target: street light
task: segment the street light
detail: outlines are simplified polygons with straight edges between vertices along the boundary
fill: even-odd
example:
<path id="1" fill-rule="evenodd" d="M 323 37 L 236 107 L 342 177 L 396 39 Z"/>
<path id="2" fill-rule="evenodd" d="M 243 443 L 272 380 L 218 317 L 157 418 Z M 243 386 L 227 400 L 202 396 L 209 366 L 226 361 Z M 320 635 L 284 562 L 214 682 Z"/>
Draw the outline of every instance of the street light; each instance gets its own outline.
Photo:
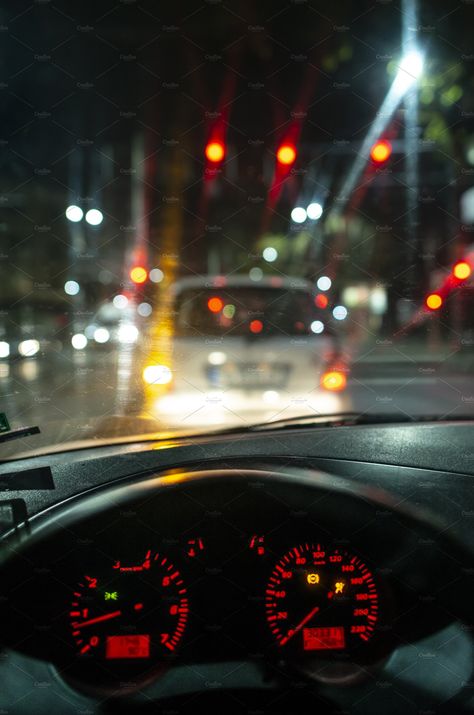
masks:
<path id="1" fill-rule="evenodd" d="M 324 326 L 323 322 L 319 320 L 316 320 L 311 323 L 310 327 L 312 332 L 316 334 L 321 334 L 324 330 Z"/>
<path id="2" fill-rule="evenodd" d="M 93 338 L 97 343 L 102 344 L 106 343 L 109 339 L 110 338 L 110 334 L 106 327 L 98 327 L 94 332 Z"/>
<path id="3" fill-rule="evenodd" d="M 394 81 L 394 85 L 399 91 L 404 92 L 410 88 L 420 77 L 423 69 L 423 55 L 418 51 L 414 50 L 402 57 L 399 65 L 397 74 Z"/>
<path id="4" fill-rule="evenodd" d="M 154 268 L 150 270 L 149 275 L 150 280 L 154 283 L 159 283 L 163 280 L 164 276 L 164 274 L 162 270 L 158 268 Z"/>
<path id="5" fill-rule="evenodd" d="M 308 205 L 306 210 L 308 218 L 312 220 L 318 220 L 321 216 L 323 212 L 323 208 L 321 204 L 317 202 L 313 202 Z"/>
<path id="6" fill-rule="evenodd" d="M 89 209 L 86 214 L 85 217 L 86 222 L 93 226 L 97 226 L 101 224 L 103 220 L 103 215 L 101 211 L 97 209 Z"/>
<path id="7" fill-rule="evenodd" d="M 66 294 L 72 296 L 77 295 L 80 291 L 80 286 L 78 282 L 73 280 L 69 280 L 65 282 L 64 286 L 64 290 Z"/>
<path id="8" fill-rule="evenodd" d="M 67 207 L 65 212 L 66 218 L 70 221 L 75 223 L 81 221 L 83 217 L 83 210 L 79 206 L 75 205 L 71 205 Z"/>
<path id="9" fill-rule="evenodd" d="M 398 71 L 390 88 L 377 113 L 374 121 L 370 126 L 356 158 L 349 170 L 346 178 L 342 184 L 339 193 L 341 199 L 332 213 L 338 215 L 342 214 L 349 198 L 352 195 L 358 179 L 363 171 L 372 148 L 384 131 L 405 94 L 420 77 L 423 69 L 423 55 L 417 51 L 412 51 L 402 57 L 398 66 Z"/>
<path id="10" fill-rule="evenodd" d="M 270 246 L 267 246 L 263 251 L 262 255 L 265 261 L 272 263 L 273 262 L 278 258 L 278 252 L 274 247 Z"/>
<path id="11" fill-rule="evenodd" d="M 346 307 L 342 305 L 339 305 L 334 307 L 333 312 L 333 317 L 337 320 L 341 321 L 345 319 L 347 317 L 348 313 Z"/>
<path id="12" fill-rule="evenodd" d="M 300 224 L 305 222 L 307 217 L 307 213 L 305 209 L 302 207 L 296 207 L 292 210 L 291 214 L 291 218 L 294 223 L 296 223 Z"/>
<path id="13" fill-rule="evenodd" d="M 322 291 L 326 291 L 330 289 L 332 284 L 332 283 L 331 279 L 327 276 L 321 276 L 317 281 L 317 288 Z"/>
<path id="14" fill-rule="evenodd" d="M 77 333 L 72 336 L 71 341 L 72 347 L 77 350 L 82 350 L 86 347 L 88 343 L 88 339 L 87 338 L 84 334 L 80 333 Z"/>

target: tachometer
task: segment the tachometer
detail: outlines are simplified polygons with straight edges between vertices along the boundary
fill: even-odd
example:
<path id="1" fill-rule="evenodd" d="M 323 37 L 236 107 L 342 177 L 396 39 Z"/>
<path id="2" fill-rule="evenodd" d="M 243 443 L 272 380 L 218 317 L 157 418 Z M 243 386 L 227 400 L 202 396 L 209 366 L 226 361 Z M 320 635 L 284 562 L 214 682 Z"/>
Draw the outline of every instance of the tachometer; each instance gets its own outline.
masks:
<path id="1" fill-rule="evenodd" d="M 295 655 L 315 655 L 330 651 L 352 651 L 356 646 L 368 641 L 374 636 L 379 614 L 379 594 L 374 576 L 366 564 L 357 556 L 343 549 L 337 548 L 328 549 L 320 544 L 305 543 L 291 549 L 277 562 L 268 581 L 265 596 L 267 622 L 276 643 L 282 649 L 288 649 Z"/>
<path id="2" fill-rule="evenodd" d="M 175 651 L 181 640 L 185 630 L 189 611 L 187 591 L 179 570 L 162 554 L 149 551 L 135 563 L 128 563 L 118 560 L 99 570 L 94 568 L 84 574 L 74 588 L 69 611 L 70 627 L 79 657 L 87 659 L 93 658 L 111 662 L 126 661 L 152 662 Z"/>

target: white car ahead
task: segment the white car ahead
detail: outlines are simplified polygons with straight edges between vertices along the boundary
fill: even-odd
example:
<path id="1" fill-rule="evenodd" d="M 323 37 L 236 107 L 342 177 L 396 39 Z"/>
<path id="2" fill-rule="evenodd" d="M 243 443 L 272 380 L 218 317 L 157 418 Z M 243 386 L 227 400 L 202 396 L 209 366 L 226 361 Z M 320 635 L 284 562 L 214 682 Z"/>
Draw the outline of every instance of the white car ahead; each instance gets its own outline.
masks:
<path id="1" fill-rule="evenodd" d="M 172 376 L 169 392 L 156 400 L 156 416 L 175 426 L 193 428 L 204 424 L 231 425 L 251 423 L 255 414 L 261 419 L 263 404 L 267 419 L 287 418 L 293 415 L 326 413 L 341 409 L 341 397 L 321 390 L 319 377 L 336 352 L 334 336 L 325 321 L 325 311 L 316 308 L 311 284 L 303 279 L 272 277 L 255 282 L 247 277 L 208 276 L 184 278 L 173 284 L 174 320 L 173 352 L 171 364 Z"/>

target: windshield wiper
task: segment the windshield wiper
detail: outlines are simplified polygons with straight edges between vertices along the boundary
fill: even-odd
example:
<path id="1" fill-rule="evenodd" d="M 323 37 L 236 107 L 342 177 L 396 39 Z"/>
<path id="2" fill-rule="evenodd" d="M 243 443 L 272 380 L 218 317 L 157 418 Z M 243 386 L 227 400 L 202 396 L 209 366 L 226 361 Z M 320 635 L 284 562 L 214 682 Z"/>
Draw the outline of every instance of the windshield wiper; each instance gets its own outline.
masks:
<path id="1" fill-rule="evenodd" d="M 18 428 L 12 430 L 8 419 L 6 413 L 0 412 L 0 444 L 9 441 L 21 438 L 40 433 L 40 428 L 37 426 L 29 426 Z"/>

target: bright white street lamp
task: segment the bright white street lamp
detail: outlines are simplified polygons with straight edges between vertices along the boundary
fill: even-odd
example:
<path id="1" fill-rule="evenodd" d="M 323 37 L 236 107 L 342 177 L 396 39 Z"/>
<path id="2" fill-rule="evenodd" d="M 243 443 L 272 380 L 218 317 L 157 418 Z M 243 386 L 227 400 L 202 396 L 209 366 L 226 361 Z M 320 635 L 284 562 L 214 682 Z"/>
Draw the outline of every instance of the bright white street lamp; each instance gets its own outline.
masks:
<path id="1" fill-rule="evenodd" d="M 87 346 L 88 340 L 86 336 L 81 333 L 77 333 L 72 336 L 71 341 L 72 347 L 77 350 L 82 350 Z"/>
<path id="2" fill-rule="evenodd" d="M 331 279 L 327 276 L 321 276 L 317 281 L 317 288 L 322 291 L 328 291 L 331 287 L 332 283 Z"/>
<path id="3" fill-rule="evenodd" d="M 93 226 L 97 226 L 101 224 L 103 220 L 103 215 L 101 211 L 97 209 L 89 209 L 86 214 L 85 218 L 88 223 Z"/>
<path id="4" fill-rule="evenodd" d="M 334 307 L 333 312 L 333 316 L 336 320 L 340 320 L 340 321 L 344 320 L 347 316 L 348 312 L 345 306 L 341 305 L 339 305 Z"/>
<path id="5" fill-rule="evenodd" d="M 73 280 L 69 280 L 65 282 L 64 286 L 64 290 L 67 295 L 71 295 L 72 296 L 77 295 L 80 291 L 80 286 L 78 282 Z"/>
<path id="6" fill-rule="evenodd" d="M 278 252 L 274 247 L 270 246 L 267 246 L 263 251 L 262 255 L 265 261 L 270 262 L 274 262 L 278 257 Z"/>
<path id="7" fill-rule="evenodd" d="M 106 343 L 109 339 L 110 338 L 110 334 L 108 330 L 106 328 L 102 327 L 98 327 L 94 332 L 94 340 L 98 343 L 102 344 Z"/>
<path id="8" fill-rule="evenodd" d="M 305 222 L 307 217 L 307 214 L 305 209 L 301 207 L 296 207 L 292 210 L 291 214 L 291 218 L 294 223 L 296 223 L 300 224 Z"/>
<path id="9" fill-rule="evenodd" d="M 72 222 L 76 223 L 81 221 L 83 217 L 83 210 L 79 206 L 71 205 L 67 207 L 65 214 L 67 219 Z"/>
<path id="10" fill-rule="evenodd" d="M 423 57 L 421 53 L 417 51 L 412 51 L 403 56 L 399 65 L 397 74 L 395 78 L 394 85 L 399 91 L 405 91 L 411 87 L 419 78 L 423 70 Z"/>
<path id="11" fill-rule="evenodd" d="M 312 220 L 318 220 L 321 216 L 323 212 L 323 208 L 321 204 L 317 202 L 313 202 L 308 205 L 306 210 L 308 218 Z"/>

